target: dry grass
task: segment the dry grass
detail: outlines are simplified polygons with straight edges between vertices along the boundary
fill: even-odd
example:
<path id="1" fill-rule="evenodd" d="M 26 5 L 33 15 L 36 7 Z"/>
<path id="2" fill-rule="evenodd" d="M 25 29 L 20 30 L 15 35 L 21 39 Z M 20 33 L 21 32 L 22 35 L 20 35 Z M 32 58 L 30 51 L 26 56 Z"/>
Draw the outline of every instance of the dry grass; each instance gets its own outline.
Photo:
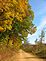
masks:
<path id="1" fill-rule="evenodd" d="M 16 50 L 10 47 L 6 47 L 5 45 L 0 45 L 0 61 L 7 61 L 15 54 Z"/>

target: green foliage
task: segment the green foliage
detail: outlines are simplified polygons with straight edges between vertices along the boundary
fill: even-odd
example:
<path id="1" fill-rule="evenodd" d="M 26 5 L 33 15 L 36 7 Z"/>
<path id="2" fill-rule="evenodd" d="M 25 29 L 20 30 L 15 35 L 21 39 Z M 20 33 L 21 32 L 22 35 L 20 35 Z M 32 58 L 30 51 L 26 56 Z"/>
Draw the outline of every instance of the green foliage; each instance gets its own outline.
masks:
<path id="1" fill-rule="evenodd" d="M 33 52 L 35 54 L 39 57 L 41 57 L 46 58 L 46 45 L 44 44 L 38 43 L 40 44 L 36 46 L 36 49 L 34 49 L 35 53 Z"/>
<path id="2" fill-rule="evenodd" d="M 0 42 L 4 42 L 7 43 L 5 44 L 11 46 L 9 45 L 14 46 L 15 46 L 17 49 L 19 45 L 20 46 L 23 39 L 25 41 L 28 34 L 28 33 L 32 33 L 31 34 L 35 32 L 36 31 L 36 27 L 33 25 L 32 21 L 34 17 L 34 14 L 31 8 L 30 7 L 29 2 L 28 4 L 28 0 L 22 0 L 24 1 L 20 0 L 2 0 L 4 1 L 0 0 Z M 7 42 L 5 42 L 5 41 L 6 41 Z"/>
<path id="3" fill-rule="evenodd" d="M 30 53 L 31 53 L 35 55 L 40 58 L 46 58 L 46 44 L 40 43 L 36 45 L 32 45 L 28 43 L 27 44 L 23 44 L 21 47 L 21 49 L 22 49 L 27 52 Z"/>
<path id="4" fill-rule="evenodd" d="M 43 39 L 45 36 L 44 30 L 42 30 L 41 33 L 40 38 L 40 42 L 45 41 Z"/>

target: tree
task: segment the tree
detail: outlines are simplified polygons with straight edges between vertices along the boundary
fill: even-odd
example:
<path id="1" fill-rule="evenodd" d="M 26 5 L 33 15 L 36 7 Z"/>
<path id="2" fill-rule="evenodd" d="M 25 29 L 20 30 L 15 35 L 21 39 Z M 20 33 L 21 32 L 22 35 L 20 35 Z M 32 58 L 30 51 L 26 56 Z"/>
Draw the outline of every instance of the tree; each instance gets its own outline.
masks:
<path id="1" fill-rule="evenodd" d="M 33 34 L 36 30 L 36 28 L 34 24 L 33 25 L 32 21 L 34 17 L 34 13 L 31 8 L 31 7 L 28 2 L 28 0 L 22 0 L 24 1 L 20 0 L 0 0 L 0 41 L 2 41 L 6 43 L 8 45 L 9 44 L 13 46 L 14 44 L 16 48 L 17 47 L 20 46 L 22 41 L 24 40 L 24 42 L 28 34 L 29 33 Z"/>
<path id="2" fill-rule="evenodd" d="M 38 41 L 37 40 L 39 39 L 36 39 L 35 41 L 36 45 Z"/>
<path id="3" fill-rule="evenodd" d="M 41 32 L 40 39 L 41 44 L 43 42 L 41 41 L 45 41 L 43 39 L 45 36 L 44 30 L 42 30 Z"/>

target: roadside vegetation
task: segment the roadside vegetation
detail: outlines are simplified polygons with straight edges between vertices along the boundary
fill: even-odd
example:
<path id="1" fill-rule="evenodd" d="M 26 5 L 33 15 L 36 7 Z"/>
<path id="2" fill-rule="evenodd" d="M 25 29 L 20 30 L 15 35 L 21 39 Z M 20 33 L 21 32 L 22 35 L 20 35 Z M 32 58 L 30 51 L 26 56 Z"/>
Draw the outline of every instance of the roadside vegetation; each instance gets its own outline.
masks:
<path id="1" fill-rule="evenodd" d="M 35 45 L 29 44 L 30 43 L 22 44 L 24 45 L 20 47 L 25 51 L 29 53 L 31 53 L 38 56 L 40 58 L 46 58 L 46 44 L 44 43 L 43 43 L 45 35 L 44 31 L 42 30 L 41 34 L 39 38 L 40 38 L 39 41 L 37 41 L 38 39 L 35 40 Z"/>

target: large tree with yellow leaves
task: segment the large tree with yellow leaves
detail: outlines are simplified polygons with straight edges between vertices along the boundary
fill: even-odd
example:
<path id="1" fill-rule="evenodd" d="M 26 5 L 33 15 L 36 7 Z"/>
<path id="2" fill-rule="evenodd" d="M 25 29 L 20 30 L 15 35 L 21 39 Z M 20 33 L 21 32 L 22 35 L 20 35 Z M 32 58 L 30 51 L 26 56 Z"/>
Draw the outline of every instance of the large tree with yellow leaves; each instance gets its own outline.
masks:
<path id="1" fill-rule="evenodd" d="M 22 41 L 24 40 L 25 41 L 28 34 L 29 32 L 31 34 L 35 32 L 36 30 L 36 28 L 32 22 L 33 18 L 34 18 L 34 14 L 32 10 L 30 4 L 29 6 L 28 0 L 0 0 L 0 42 L 2 42 L 8 45 L 15 46 L 15 47 L 19 47 L 20 46 Z"/>

